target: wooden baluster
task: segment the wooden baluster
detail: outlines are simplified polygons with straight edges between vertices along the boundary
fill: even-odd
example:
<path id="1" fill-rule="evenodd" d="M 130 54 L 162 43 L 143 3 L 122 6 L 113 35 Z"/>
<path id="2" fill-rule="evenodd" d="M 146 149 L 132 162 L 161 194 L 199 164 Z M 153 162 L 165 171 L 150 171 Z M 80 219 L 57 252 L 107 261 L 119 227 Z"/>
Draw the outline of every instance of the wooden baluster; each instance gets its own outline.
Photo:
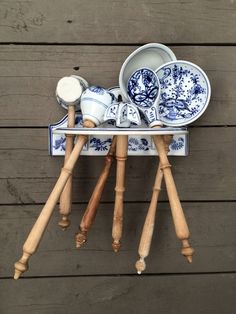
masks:
<path id="1" fill-rule="evenodd" d="M 137 274 L 141 274 L 146 268 L 146 264 L 144 259 L 149 255 L 152 238 L 154 229 L 156 213 L 158 200 L 160 191 L 161 191 L 161 187 L 163 176 L 163 171 L 162 173 L 160 162 L 159 164 L 156 175 L 155 182 L 153 187 L 153 191 L 150 204 L 145 221 L 143 228 L 138 251 L 140 258 L 136 263 Z M 165 144 L 166 152 L 168 153 L 170 141 L 171 141 L 172 136 L 165 136 Z"/>
<path id="2" fill-rule="evenodd" d="M 22 273 L 28 269 L 28 261 L 31 255 L 36 252 L 37 249 L 44 233 L 48 224 L 54 209 L 63 190 L 65 186 L 67 181 L 71 175 L 74 167 L 82 149 L 84 145 L 87 141 L 87 135 L 81 135 L 77 137 L 77 141 L 71 154 L 61 171 L 61 173 L 47 201 L 34 225 L 30 232 L 26 241 L 23 247 L 23 254 L 20 260 L 15 263 L 15 272 L 14 279 L 18 279 Z M 84 127 L 91 128 L 95 126 L 93 122 L 89 121 L 84 121 Z"/>
<path id="3" fill-rule="evenodd" d="M 187 258 L 188 262 L 192 263 L 192 256 L 194 252 L 193 248 L 189 245 L 188 239 L 190 235 L 186 220 L 184 214 L 179 198 L 171 170 L 171 166 L 168 160 L 167 155 L 165 149 L 165 145 L 163 137 L 160 135 L 154 135 L 153 138 L 156 147 L 159 155 L 161 166 L 164 176 L 169 200 L 176 233 L 177 237 L 182 241 L 182 249 L 181 253 Z"/>
<path id="4" fill-rule="evenodd" d="M 120 240 L 122 235 L 123 221 L 123 197 L 125 189 L 125 163 L 127 158 L 128 142 L 128 135 L 117 135 L 116 155 L 117 165 L 116 174 L 115 201 L 112 232 L 113 241 L 112 245 L 114 252 L 118 252 L 120 245 Z"/>
<path id="5" fill-rule="evenodd" d="M 113 162 L 116 144 L 116 136 L 114 136 L 109 150 L 105 158 L 105 164 L 103 169 L 98 180 L 88 204 L 80 224 L 80 230 L 76 235 L 75 237 L 76 241 L 76 247 L 79 248 L 87 241 L 87 234 L 91 227 L 95 218 L 97 211 L 97 210 L 106 182 L 109 175 L 110 169 Z"/>
<path id="6" fill-rule="evenodd" d="M 64 231 L 70 225 L 70 221 L 68 218 L 71 212 L 72 196 L 72 184 L 73 176 L 71 175 L 68 180 L 64 189 L 63 190 L 61 194 L 60 199 L 59 211 L 61 215 L 61 219 L 58 223 L 58 224 Z M 64 163 L 65 165 L 73 149 L 74 143 L 74 135 L 68 134 L 66 136 L 66 147 L 65 154 Z M 68 108 L 68 120 L 67 127 L 72 129 L 75 125 L 75 106 L 73 105 L 69 105 Z"/>

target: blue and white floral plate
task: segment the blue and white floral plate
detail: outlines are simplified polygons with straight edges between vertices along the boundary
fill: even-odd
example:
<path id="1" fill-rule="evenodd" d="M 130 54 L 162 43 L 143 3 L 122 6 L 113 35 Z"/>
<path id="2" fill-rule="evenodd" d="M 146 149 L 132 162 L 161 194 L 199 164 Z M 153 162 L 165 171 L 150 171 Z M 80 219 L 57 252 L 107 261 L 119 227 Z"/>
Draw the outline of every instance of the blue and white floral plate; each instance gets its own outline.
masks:
<path id="1" fill-rule="evenodd" d="M 161 92 L 159 107 L 159 112 L 160 118 L 165 125 L 170 126 L 183 126 L 191 123 L 200 117 L 206 109 L 210 101 L 211 89 L 209 80 L 205 72 L 198 66 L 190 62 L 181 60 L 177 60 L 165 64 L 158 68 L 156 72 L 160 82 Z"/>

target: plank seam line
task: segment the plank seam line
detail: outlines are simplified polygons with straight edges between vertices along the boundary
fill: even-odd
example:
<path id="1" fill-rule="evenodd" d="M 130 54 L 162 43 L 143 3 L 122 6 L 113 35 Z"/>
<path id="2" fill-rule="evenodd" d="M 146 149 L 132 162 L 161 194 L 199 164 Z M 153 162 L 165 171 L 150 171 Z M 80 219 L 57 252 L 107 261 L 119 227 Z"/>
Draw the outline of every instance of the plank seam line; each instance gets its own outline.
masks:
<path id="1" fill-rule="evenodd" d="M 141 277 L 137 274 L 88 274 L 86 275 L 62 275 L 42 276 L 33 276 L 21 277 L 20 281 L 21 280 L 35 279 L 66 278 L 78 278 L 99 277 Z M 194 276 L 205 275 L 209 276 L 218 275 L 232 275 L 236 274 L 236 271 L 225 271 L 221 272 L 204 272 L 176 273 L 150 273 L 142 274 L 141 276 L 143 277 L 160 277 L 189 276 Z M 13 277 L 9 276 L 2 276 L 0 279 L 5 280 L 13 279 Z"/>
<path id="2" fill-rule="evenodd" d="M 236 201 L 236 200 L 181 200 L 181 203 L 186 203 L 184 204 L 191 203 L 215 203 L 235 203 Z M 2 203 L 1 202 L 0 207 L 5 206 L 11 207 L 16 206 L 42 206 L 46 203 L 44 202 L 40 203 Z M 134 205 L 143 204 L 148 204 L 151 202 L 147 201 L 127 201 L 123 203 L 126 204 L 136 204 Z M 73 202 L 72 205 L 77 206 L 83 205 L 87 205 L 88 203 L 88 201 L 83 201 L 85 202 Z M 99 205 L 107 205 L 114 204 L 114 201 L 104 201 L 99 203 L 101 204 Z M 158 203 L 164 204 L 168 204 L 169 202 L 170 201 L 161 200 L 163 201 L 158 201 Z M 31 178 L 34 179 L 36 178 Z"/>
<path id="3" fill-rule="evenodd" d="M 40 46 L 124 46 L 140 46 L 145 44 L 148 42 L 130 43 L 88 43 L 84 42 L 78 43 L 65 43 L 67 42 L 58 43 L 48 42 L 50 43 L 44 42 L 6 42 L 2 41 L 4 42 L 0 42 L 0 45 L 13 45 Z M 179 42 L 175 43 L 162 42 L 162 44 L 173 47 L 174 46 L 185 46 L 183 47 L 191 46 L 195 46 L 216 47 L 235 47 L 236 43 L 232 42 L 226 43 L 219 43 L 221 42 L 211 43 L 206 42 L 204 43 L 183 43 Z"/>
<path id="4" fill-rule="evenodd" d="M 220 125 L 220 124 L 218 125 L 197 125 L 189 126 L 189 129 L 202 128 L 235 128 L 236 126 L 236 125 L 232 124 L 233 125 L 224 125 L 226 124 Z M 32 129 L 48 129 L 48 126 L 0 126 L 0 129 Z"/>

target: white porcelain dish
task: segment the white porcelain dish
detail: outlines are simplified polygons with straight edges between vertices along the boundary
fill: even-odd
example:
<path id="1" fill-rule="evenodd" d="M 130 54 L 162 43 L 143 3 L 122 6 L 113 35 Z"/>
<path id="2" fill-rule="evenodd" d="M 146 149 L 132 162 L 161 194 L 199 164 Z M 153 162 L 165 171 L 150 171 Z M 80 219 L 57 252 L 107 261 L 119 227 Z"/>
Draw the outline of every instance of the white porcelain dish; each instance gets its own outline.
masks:
<path id="1" fill-rule="evenodd" d="M 211 89 L 209 80 L 205 72 L 200 67 L 193 63 L 181 60 L 177 60 L 168 63 L 158 68 L 156 72 L 160 82 L 160 90 L 159 113 L 160 119 L 165 125 L 173 127 L 188 125 L 200 117 L 206 109 L 210 101 Z"/>
<path id="2" fill-rule="evenodd" d="M 124 100 L 128 100 L 127 89 L 127 83 L 129 78 L 137 69 L 145 67 L 145 68 L 149 68 L 155 71 L 159 67 L 164 64 L 171 61 L 176 60 L 176 57 L 172 50 L 166 46 L 162 44 L 156 43 L 150 43 L 140 47 L 130 54 L 125 61 L 122 66 L 119 75 L 119 84 Z"/>

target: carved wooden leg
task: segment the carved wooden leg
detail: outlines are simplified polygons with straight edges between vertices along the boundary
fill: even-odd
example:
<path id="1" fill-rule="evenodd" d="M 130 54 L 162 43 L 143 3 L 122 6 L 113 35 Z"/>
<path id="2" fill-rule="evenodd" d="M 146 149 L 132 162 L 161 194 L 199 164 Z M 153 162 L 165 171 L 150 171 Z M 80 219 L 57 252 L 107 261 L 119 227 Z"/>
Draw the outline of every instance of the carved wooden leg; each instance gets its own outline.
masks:
<path id="1" fill-rule="evenodd" d="M 164 176 L 169 200 L 176 233 L 177 237 L 182 241 L 182 249 L 181 253 L 187 258 L 188 262 L 192 263 L 192 256 L 194 252 L 193 248 L 189 245 L 188 239 L 190 234 L 181 204 L 178 195 L 174 180 L 172 175 L 170 162 L 169 163 L 165 149 L 165 145 L 163 137 L 161 135 L 152 136 L 155 144 L 159 155 L 161 166 Z"/>
<path id="2" fill-rule="evenodd" d="M 144 259 L 149 255 L 152 238 L 154 229 L 156 213 L 158 200 L 160 191 L 161 191 L 161 187 L 163 176 L 163 171 L 162 173 L 160 162 L 159 164 L 156 175 L 155 182 L 153 187 L 153 191 L 150 204 L 145 221 L 143 228 L 138 251 L 140 258 L 136 263 L 136 267 L 138 274 L 141 274 L 146 268 L 146 264 Z M 172 136 L 165 136 L 165 145 L 166 151 L 167 153 L 169 149 L 169 145 L 172 138 Z"/>
<path id="3" fill-rule="evenodd" d="M 72 197 L 72 181 L 73 177 L 71 176 L 70 176 L 67 182 L 65 187 L 62 192 L 60 199 L 59 211 L 61 215 L 61 219 L 58 223 L 59 226 L 64 230 L 70 225 L 70 221 L 68 217 L 71 211 Z M 74 143 L 74 136 L 69 134 L 67 135 L 66 136 L 66 147 L 65 154 L 64 163 L 65 165 L 73 149 Z M 68 122 L 67 127 L 72 129 L 75 125 L 75 107 L 74 105 L 70 105 L 69 107 L 68 105 Z"/>
<path id="4" fill-rule="evenodd" d="M 128 135 L 118 135 L 117 138 L 116 154 L 117 166 L 116 172 L 115 203 L 114 209 L 113 224 L 112 233 L 113 241 L 112 245 L 114 252 L 118 252 L 120 245 L 120 240 L 122 235 L 123 219 L 123 196 L 125 189 L 125 162 L 127 158 L 128 142 Z"/>
<path id="5" fill-rule="evenodd" d="M 80 230 L 76 235 L 75 237 L 76 241 L 76 247 L 79 248 L 86 242 L 87 238 L 87 234 L 91 227 L 95 218 L 97 211 L 98 206 L 107 180 L 114 157 L 115 150 L 116 144 L 116 136 L 114 136 L 112 142 L 111 146 L 108 153 L 105 158 L 105 164 L 97 183 L 94 189 L 91 197 L 80 224 Z"/>
<path id="6" fill-rule="evenodd" d="M 31 255 L 36 251 L 44 233 L 54 209 L 61 194 L 65 186 L 67 181 L 71 175 L 73 169 L 83 147 L 87 140 L 87 136 L 83 135 L 84 136 L 79 136 L 72 152 L 68 160 L 62 169 L 61 173 L 47 201 L 34 225 L 23 247 L 23 254 L 20 260 L 15 263 L 15 272 L 14 279 L 18 279 L 22 273 L 28 269 L 28 261 Z M 84 127 L 94 127 L 93 123 L 89 121 L 84 121 Z"/>
<path id="7" fill-rule="evenodd" d="M 144 259 L 149 255 L 149 254 L 151 243 L 154 227 L 155 221 L 156 211 L 158 199 L 161 188 L 162 179 L 163 177 L 163 173 L 159 164 L 156 176 L 155 183 L 153 187 L 153 191 L 151 200 L 143 228 L 138 251 L 140 258 L 136 263 L 137 274 L 141 274 L 146 268 L 146 264 Z"/>

